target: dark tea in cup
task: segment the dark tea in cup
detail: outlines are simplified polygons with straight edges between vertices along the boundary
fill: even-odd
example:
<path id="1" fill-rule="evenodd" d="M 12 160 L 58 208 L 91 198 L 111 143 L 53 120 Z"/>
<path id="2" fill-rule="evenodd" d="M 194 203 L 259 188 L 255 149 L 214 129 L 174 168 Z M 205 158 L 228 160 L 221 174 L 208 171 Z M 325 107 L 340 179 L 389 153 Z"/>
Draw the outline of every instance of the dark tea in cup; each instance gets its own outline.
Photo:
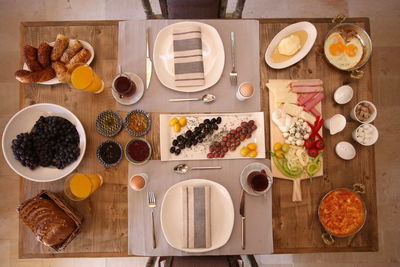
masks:
<path id="1" fill-rule="evenodd" d="M 268 187 L 269 184 L 268 177 L 265 170 L 260 170 L 262 171 L 254 171 L 249 174 L 247 180 L 248 184 L 250 185 L 253 190 L 260 192 L 265 191 Z"/>
<path id="2" fill-rule="evenodd" d="M 119 76 L 113 81 L 113 90 L 114 90 L 119 94 L 121 98 L 124 97 L 130 97 L 134 95 L 136 91 L 136 86 L 134 82 L 126 75 L 123 74 Z"/>

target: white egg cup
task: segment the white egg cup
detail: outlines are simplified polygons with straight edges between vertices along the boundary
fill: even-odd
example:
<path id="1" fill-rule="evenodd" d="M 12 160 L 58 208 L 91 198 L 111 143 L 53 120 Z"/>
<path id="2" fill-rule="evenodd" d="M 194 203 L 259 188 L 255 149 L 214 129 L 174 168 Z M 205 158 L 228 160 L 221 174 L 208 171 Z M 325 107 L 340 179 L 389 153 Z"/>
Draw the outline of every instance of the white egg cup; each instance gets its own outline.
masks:
<path id="1" fill-rule="evenodd" d="M 335 151 L 337 155 L 341 158 L 345 160 L 352 160 L 356 155 L 356 151 L 354 147 L 351 143 L 343 141 L 341 142 L 339 142 L 335 147 Z"/>
<path id="2" fill-rule="evenodd" d="M 360 123 L 370 123 L 375 120 L 375 119 L 377 115 L 377 111 L 376 107 L 372 102 L 364 100 L 357 103 L 353 109 L 352 109 L 350 113 L 350 117 L 354 120 Z M 366 103 L 372 106 L 373 110 L 374 110 L 368 120 L 364 121 L 359 120 L 356 115 L 356 109 L 358 106 L 359 105 L 363 103 Z"/>
<path id="3" fill-rule="evenodd" d="M 132 190 L 137 191 L 141 191 L 146 188 L 148 181 L 149 178 L 147 174 L 145 173 L 138 173 L 140 174 L 136 174 L 132 175 L 132 176 L 129 180 L 129 185 Z M 132 183 L 133 178 L 137 176 L 141 176 L 144 180 L 144 185 L 141 189 L 137 189 L 133 187 L 131 181 Z"/>
<path id="4" fill-rule="evenodd" d="M 242 82 L 244 83 L 241 83 L 238 87 L 236 94 L 236 98 L 240 101 L 244 101 L 251 98 L 252 96 L 253 98 L 254 92 L 255 90 L 253 85 L 251 83 L 247 82 Z M 253 91 L 252 95 L 248 96 L 243 96 L 240 91 L 241 87 L 246 84 L 247 84 L 247 83 L 251 85 L 253 87 Z"/>

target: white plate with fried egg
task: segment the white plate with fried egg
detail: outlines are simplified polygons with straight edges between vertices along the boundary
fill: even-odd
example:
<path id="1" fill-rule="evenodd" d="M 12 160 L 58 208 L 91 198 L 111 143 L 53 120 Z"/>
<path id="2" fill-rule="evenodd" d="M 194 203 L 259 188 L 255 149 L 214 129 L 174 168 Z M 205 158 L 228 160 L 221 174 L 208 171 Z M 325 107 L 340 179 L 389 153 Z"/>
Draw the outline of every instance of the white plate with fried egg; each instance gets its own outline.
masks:
<path id="1" fill-rule="evenodd" d="M 317 36 L 317 31 L 314 25 L 308 22 L 304 21 L 302 22 L 295 23 L 288 26 L 282 30 L 273 38 L 268 47 L 265 54 L 265 61 L 271 68 L 278 69 L 283 69 L 295 64 L 305 57 L 309 52 L 314 44 Z"/>

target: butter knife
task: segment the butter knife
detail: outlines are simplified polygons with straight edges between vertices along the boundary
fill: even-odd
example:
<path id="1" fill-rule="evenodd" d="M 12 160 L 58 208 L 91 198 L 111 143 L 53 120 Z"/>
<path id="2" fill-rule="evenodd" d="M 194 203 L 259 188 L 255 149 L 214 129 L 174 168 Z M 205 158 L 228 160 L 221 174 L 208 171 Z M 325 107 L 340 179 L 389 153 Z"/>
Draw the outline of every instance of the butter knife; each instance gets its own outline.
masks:
<path id="1" fill-rule="evenodd" d="M 146 32 L 146 89 L 148 89 L 152 74 L 152 62 L 150 58 L 149 45 L 149 30 L 147 27 Z"/>
<path id="2" fill-rule="evenodd" d="M 245 247 L 245 193 L 243 189 L 242 190 L 241 195 L 240 206 L 241 224 L 241 246 L 244 251 Z"/>

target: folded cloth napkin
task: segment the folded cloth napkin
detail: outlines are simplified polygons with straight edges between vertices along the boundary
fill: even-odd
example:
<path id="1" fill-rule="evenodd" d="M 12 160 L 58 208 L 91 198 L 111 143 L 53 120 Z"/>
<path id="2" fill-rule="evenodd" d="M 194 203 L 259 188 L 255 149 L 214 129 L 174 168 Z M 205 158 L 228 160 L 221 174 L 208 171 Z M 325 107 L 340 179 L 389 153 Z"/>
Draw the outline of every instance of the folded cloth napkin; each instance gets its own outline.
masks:
<path id="1" fill-rule="evenodd" d="M 182 187 L 183 218 L 183 248 L 207 248 L 211 247 L 211 219 L 210 196 L 211 191 L 209 186 L 189 186 L 185 187 Z"/>
<path id="2" fill-rule="evenodd" d="M 174 27 L 173 32 L 174 65 L 175 75 L 175 84 L 177 87 L 200 86 L 205 84 L 203 61 L 202 55 L 202 51 L 201 28 L 198 26 L 186 26 L 182 27 Z"/>

